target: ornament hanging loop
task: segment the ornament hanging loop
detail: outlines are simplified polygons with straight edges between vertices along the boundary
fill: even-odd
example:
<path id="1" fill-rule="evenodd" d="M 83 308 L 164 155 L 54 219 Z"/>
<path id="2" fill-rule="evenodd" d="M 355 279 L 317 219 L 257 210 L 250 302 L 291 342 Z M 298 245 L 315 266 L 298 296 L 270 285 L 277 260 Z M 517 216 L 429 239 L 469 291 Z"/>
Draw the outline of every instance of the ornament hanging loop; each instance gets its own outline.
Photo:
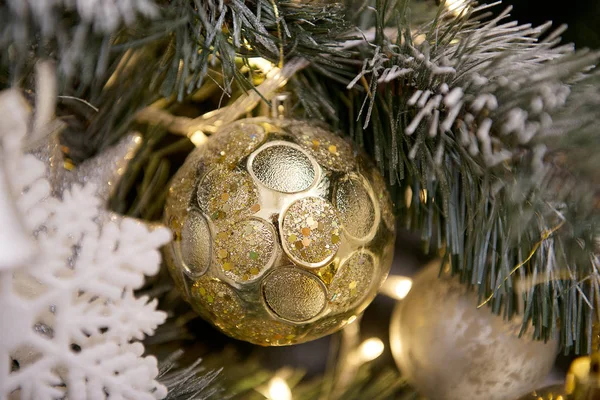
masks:
<path id="1" fill-rule="evenodd" d="M 292 105 L 291 97 L 291 93 L 287 92 L 279 92 L 273 96 L 270 105 L 263 101 L 261 108 L 261 115 L 266 117 L 270 117 L 274 119 L 280 119 L 278 120 L 288 119 L 292 117 L 291 113 Z"/>

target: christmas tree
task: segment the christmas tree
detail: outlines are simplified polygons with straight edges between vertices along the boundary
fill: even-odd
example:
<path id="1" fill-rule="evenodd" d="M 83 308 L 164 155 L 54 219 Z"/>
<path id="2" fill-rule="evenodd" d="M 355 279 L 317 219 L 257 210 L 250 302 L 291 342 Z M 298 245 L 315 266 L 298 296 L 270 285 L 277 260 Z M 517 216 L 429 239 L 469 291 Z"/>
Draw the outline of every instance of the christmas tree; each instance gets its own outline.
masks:
<path id="1" fill-rule="evenodd" d="M 600 52 L 562 42 L 563 26 L 518 24 L 511 16 L 512 8 L 500 3 L 480 4 L 471 0 L 338 2 L 285 0 L 220 1 L 180 0 L 25 0 L 0 3 L 0 188 L 0 219 L 5 225 L 0 252 L 1 398 L 342 399 L 435 398 L 515 398 L 537 388 L 553 365 L 556 354 L 587 355 L 598 350 L 600 283 L 598 276 L 598 122 L 600 118 Z M 402 265 L 408 259 L 434 261 L 412 280 Z M 594 356 L 577 382 L 593 387 Z M 570 38 L 586 36 L 592 46 L 598 38 L 585 33 L 585 23 Z M 377 316 L 397 304 L 391 324 Z M 396 364 L 387 350 L 388 329 Z"/>

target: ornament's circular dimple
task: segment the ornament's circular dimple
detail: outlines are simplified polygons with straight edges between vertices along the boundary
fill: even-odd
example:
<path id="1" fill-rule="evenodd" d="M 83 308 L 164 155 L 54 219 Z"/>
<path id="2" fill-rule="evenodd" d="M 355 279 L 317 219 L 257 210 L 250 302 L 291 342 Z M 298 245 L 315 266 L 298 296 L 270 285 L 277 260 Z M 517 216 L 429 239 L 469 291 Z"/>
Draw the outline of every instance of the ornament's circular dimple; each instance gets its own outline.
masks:
<path id="1" fill-rule="evenodd" d="M 206 176 L 199 182 L 197 193 L 198 203 L 200 207 L 214 223 L 219 225 L 228 224 L 235 220 L 253 213 L 252 207 L 257 204 L 257 192 L 251 178 L 247 173 L 238 170 L 230 171 L 226 169 L 216 168 L 206 174 Z"/>
<path id="2" fill-rule="evenodd" d="M 274 270 L 263 282 L 263 292 L 266 303 L 275 314 L 283 319 L 295 322 L 300 322 L 308 320 L 318 315 L 322 310 L 325 304 L 326 298 L 324 285 L 315 277 L 305 272 L 293 267 L 286 267 Z"/>
<path id="3" fill-rule="evenodd" d="M 385 181 L 377 169 L 373 167 L 370 172 L 370 176 L 373 189 L 381 208 L 381 215 L 386 227 L 392 232 L 396 231 L 394 211 L 393 210 L 393 205 L 388 192 Z"/>
<path id="4" fill-rule="evenodd" d="M 301 150 L 284 142 L 277 142 L 277 144 L 271 144 L 264 146 L 257 152 L 252 160 L 250 168 L 255 177 L 263 184 L 270 189 L 286 193 L 294 193 L 303 191 L 309 188 L 315 180 L 316 174 L 315 168 L 309 157 Z"/>
<path id="5" fill-rule="evenodd" d="M 361 300 L 368 293 L 371 286 L 372 278 L 374 275 L 375 263 L 372 255 L 364 251 L 358 251 L 353 254 L 342 264 L 337 272 L 329 289 L 330 296 L 329 301 L 337 309 L 344 310 Z"/>
<path id="6" fill-rule="evenodd" d="M 352 170 L 356 167 L 356 162 L 353 153 L 352 147 L 340 137 L 332 133 L 321 128 L 301 123 L 289 126 L 289 130 L 292 132 L 297 143 L 313 156 L 323 166 L 335 171 L 341 171 L 346 172 Z"/>
<path id="7" fill-rule="evenodd" d="M 349 235 L 357 239 L 363 239 L 367 237 L 372 233 L 376 220 L 376 209 L 371 196 L 365 184 L 355 177 L 350 177 L 339 182 L 334 195 L 334 202 L 340 212 L 340 216 L 343 227 Z"/>
<path id="8" fill-rule="evenodd" d="M 202 214 L 195 210 L 191 210 L 188 215 L 183 225 L 181 233 L 181 238 L 180 247 L 186 273 L 191 276 L 198 276 L 206 272 L 210 265 L 211 259 L 212 242 L 210 229 L 208 223 Z"/>
<path id="9" fill-rule="evenodd" d="M 206 157 L 207 163 L 214 163 L 226 165 L 235 165 L 243 158 L 256 149 L 266 138 L 266 133 L 263 127 L 259 125 L 240 122 L 232 125 L 225 129 L 220 131 L 211 137 L 211 140 L 207 143 L 208 151 Z"/>
<path id="10" fill-rule="evenodd" d="M 216 264 L 226 276 L 238 282 L 243 282 L 256 279 L 270 266 L 276 247 L 274 230 L 263 220 L 252 218 L 224 228 L 216 234 L 215 245 Z"/>
<path id="11" fill-rule="evenodd" d="M 320 197 L 306 197 L 293 202 L 285 213 L 281 225 L 281 240 L 288 255 L 296 262 L 308 266 L 314 267 L 325 265 L 336 253 L 341 243 L 340 222 L 336 210 L 330 203 Z"/>
<path id="12" fill-rule="evenodd" d="M 199 310 L 208 312 L 211 319 L 215 321 L 215 324 L 221 328 L 228 328 L 235 327 L 244 316 L 244 310 L 241 301 L 233 288 L 226 284 L 206 275 L 196 280 L 191 289 L 192 304 L 198 304 L 202 306 Z"/>

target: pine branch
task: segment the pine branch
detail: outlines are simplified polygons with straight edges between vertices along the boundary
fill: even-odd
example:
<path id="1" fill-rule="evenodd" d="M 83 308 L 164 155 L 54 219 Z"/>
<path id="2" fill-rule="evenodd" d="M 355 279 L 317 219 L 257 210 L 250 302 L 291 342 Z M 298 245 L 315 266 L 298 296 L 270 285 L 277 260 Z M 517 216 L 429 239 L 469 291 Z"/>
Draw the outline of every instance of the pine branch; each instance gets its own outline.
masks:
<path id="1" fill-rule="evenodd" d="M 517 312 L 524 314 L 523 332 L 532 323 L 534 337 L 545 340 L 559 331 L 564 349 L 590 352 L 591 325 L 598 298 L 597 263 L 594 247 L 600 217 L 595 196 L 597 190 L 598 142 L 594 122 L 600 119 L 599 75 L 594 69 L 600 54 L 585 50 L 575 52 L 572 47 L 558 44 L 560 31 L 548 33 L 549 24 L 536 28 L 505 21 L 510 9 L 493 18 L 485 13 L 489 7 L 470 4 L 458 18 L 444 10 L 434 22 L 412 33 L 400 6 L 397 16 L 398 36 L 390 39 L 382 35 L 385 22 L 380 22 L 378 35 L 367 50 L 372 53 L 347 89 L 318 84 L 320 79 L 309 72 L 299 79 L 310 80 L 321 100 L 301 98 L 308 112 L 339 116 L 332 121 L 370 152 L 385 172 L 395 197 L 399 216 L 406 226 L 420 232 L 428 247 L 441 248 L 452 261 L 453 270 L 467 284 L 475 286 L 482 301 L 508 317 Z"/>

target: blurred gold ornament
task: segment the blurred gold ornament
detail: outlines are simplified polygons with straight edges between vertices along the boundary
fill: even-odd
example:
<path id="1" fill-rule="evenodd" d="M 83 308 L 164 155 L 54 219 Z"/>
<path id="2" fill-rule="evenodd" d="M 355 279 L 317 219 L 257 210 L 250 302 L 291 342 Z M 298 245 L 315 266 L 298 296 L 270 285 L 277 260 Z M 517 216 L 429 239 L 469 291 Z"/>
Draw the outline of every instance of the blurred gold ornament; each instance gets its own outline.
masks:
<path id="1" fill-rule="evenodd" d="M 427 266 L 416 277 L 408 294 L 396 307 L 391 321 L 390 334 L 391 349 L 400 370 L 422 395 L 429 399 L 458 400 L 470 399 L 507 400 L 513 399 L 535 388 L 546 376 L 552 367 L 558 350 L 557 341 L 545 343 L 518 336 L 522 322 L 516 318 L 509 322 L 499 316 L 493 315 L 489 309 L 478 309 L 477 295 L 457 280 L 446 275 L 438 278 L 440 262 L 436 261 Z"/>
<path id="2" fill-rule="evenodd" d="M 600 353 L 596 352 L 589 356 L 579 357 L 572 362 L 566 377 L 566 381 L 565 385 L 555 385 L 538 390 L 521 397 L 519 400 L 596 400 L 600 399 Z"/>
<path id="3" fill-rule="evenodd" d="M 382 177 L 369 160 L 340 137 L 309 123 L 285 119 L 256 118 L 243 120 L 223 127 L 190 155 L 172 181 L 165 210 L 165 221 L 175 234 L 175 242 L 166 247 L 166 259 L 172 275 L 186 298 L 201 315 L 231 337 L 262 345 L 285 345 L 305 342 L 334 332 L 355 319 L 373 299 L 388 273 L 392 261 L 395 227 L 392 205 Z"/>

